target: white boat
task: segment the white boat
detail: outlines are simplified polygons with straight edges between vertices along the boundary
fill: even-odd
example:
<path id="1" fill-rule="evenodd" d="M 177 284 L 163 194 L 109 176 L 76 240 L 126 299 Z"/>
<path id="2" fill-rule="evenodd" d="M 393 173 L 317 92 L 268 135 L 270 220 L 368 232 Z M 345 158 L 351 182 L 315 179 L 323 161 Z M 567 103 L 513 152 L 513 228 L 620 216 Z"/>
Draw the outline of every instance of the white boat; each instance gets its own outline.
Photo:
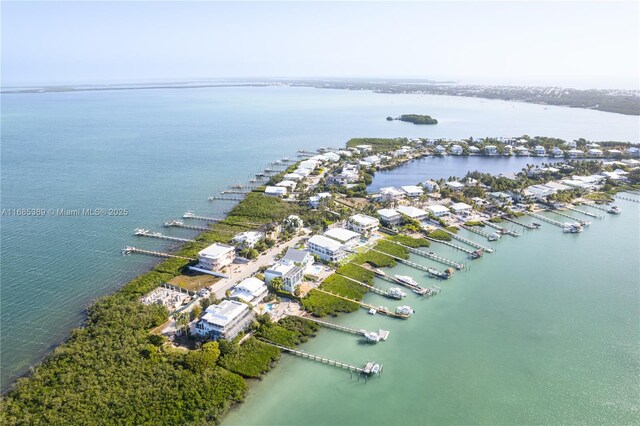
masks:
<path id="1" fill-rule="evenodd" d="M 418 286 L 419 284 L 412 278 L 408 276 L 400 275 L 395 275 L 395 277 L 398 281 L 414 286 Z"/>
<path id="2" fill-rule="evenodd" d="M 367 332 L 365 333 L 364 334 L 365 339 L 366 338 L 368 342 L 371 342 L 376 343 L 380 341 L 380 337 L 378 333 L 374 332 Z"/>
<path id="3" fill-rule="evenodd" d="M 500 235 L 496 233 L 493 233 L 489 235 L 488 238 L 489 241 L 497 241 L 500 237 Z"/>
<path id="4" fill-rule="evenodd" d="M 563 232 L 568 233 L 579 233 L 583 231 L 583 230 L 582 226 L 578 223 L 564 223 L 563 228 Z"/>
<path id="5" fill-rule="evenodd" d="M 371 315 L 375 315 L 377 313 L 376 309 L 372 308 L 367 312 Z"/>
<path id="6" fill-rule="evenodd" d="M 396 313 L 402 315 L 411 315 L 415 312 L 414 311 L 411 307 L 404 305 L 402 306 L 398 306 L 396 309 Z"/>
<path id="7" fill-rule="evenodd" d="M 373 374 L 379 374 L 381 368 L 379 364 L 376 364 L 372 367 L 371 372 Z"/>
<path id="8" fill-rule="evenodd" d="M 608 213 L 613 214 L 621 214 L 621 209 L 617 206 L 611 206 L 607 211 Z"/>
<path id="9" fill-rule="evenodd" d="M 406 297 L 406 293 L 401 290 L 400 288 L 396 287 L 391 287 L 388 292 L 390 296 L 396 298 L 396 299 L 400 299 L 404 297 Z"/>

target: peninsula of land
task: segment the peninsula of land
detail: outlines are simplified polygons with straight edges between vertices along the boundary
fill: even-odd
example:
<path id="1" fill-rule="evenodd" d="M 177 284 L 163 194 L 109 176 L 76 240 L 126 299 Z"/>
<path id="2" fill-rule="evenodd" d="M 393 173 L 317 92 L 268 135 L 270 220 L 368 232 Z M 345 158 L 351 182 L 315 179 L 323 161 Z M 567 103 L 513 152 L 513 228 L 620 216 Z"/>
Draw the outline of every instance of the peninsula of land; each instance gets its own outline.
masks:
<path id="1" fill-rule="evenodd" d="M 506 222 L 527 229 L 550 225 L 572 235 L 587 230 L 589 217 L 622 213 L 612 202 L 623 197 L 640 203 L 640 151 L 636 146 L 615 142 L 601 143 L 525 137 L 454 140 L 361 138 L 349 140 L 345 148 L 324 148 L 315 152 L 299 151 L 297 161 L 286 158 L 274 161 L 247 183 L 238 183 L 209 201 L 235 204 L 226 218 L 211 218 L 204 213 L 186 212 L 181 220 L 167 221 L 164 226 L 202 230 L 200 235 L 169 254 L 127 245 L 122 254 L 143 254 L 164 258 L 151 271 L 132 280 L 116 293 L 100 299 L 89 308 L 86 326 L 72 331 L 70 338 L 10 390 L 1 400 L 0 419 L 1 424 L 65 424 L 113 422 L 140 424 L 219 423 L 230 406 L 245 399 L 248 379 L 259 378 L 274 367 L 283 352 L 349 371 L 357 377 L 373 378 L 382 371 L 382 359 L 361 365 L 301 351 L 295 347 L 316 334 L 322 326 L 344 331 L 370 344 L 385 344 L 387 331 L 353 330 L 325 318 L 362 309 L 398 320 L 410 320 L 415 310 L 403 303 L 392 308 L 363 302 L 366 293 L 399 302 L 410 294 L 425 298 L 439 294 L 438 280 L 446 280 L 492 251 L 491 242 L 522 235 L 505 227 Z M 556 162 L 528 168 L 514 174 L 497 176 L 471 171 L 465 175 L 384 188 L 371 195 L 366 190 L 375 173 L 427 156 L 508 156 L 512 155 L 546 157 Z M 438 247 L 455 247 L 469 257 L 461 263 L 438 253 Z M 415 270 L 414 276 L 394 275 L 379 269 L 395 267 L 399 262 Z M 411 254 L 434 261 L 442 267 L 426 267 L 409 259 Z M 140 228 L 135 232 L 138 237 L 172 238 Z M 526 215 L 543 222 L 532 224 L 518 220 Z"/>
<path id="2" fill-rule="evenodd" d="M 390 116 L 387 117 L 387 121 L 399 120 L 400 121 L 408 122 L 419 125 L 433 125 L 438 124 L 438 120 L 428 115 L 410 114 L 405 114 L 398 117 L 394 118 Z"/>

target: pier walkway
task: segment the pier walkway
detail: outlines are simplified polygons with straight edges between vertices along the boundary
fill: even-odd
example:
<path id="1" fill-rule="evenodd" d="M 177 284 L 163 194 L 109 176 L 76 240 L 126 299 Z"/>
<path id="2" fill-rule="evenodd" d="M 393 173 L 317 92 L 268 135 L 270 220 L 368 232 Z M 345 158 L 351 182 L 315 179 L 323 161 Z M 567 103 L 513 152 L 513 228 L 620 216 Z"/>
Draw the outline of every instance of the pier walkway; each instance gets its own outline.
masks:
<path id="1" fill-rule="evenodd" d="M 603 205 L 601 205 L 597 204 L 593 202 L 594 203 L 585 203 L 586 206 L 600 210 L 608 213 L 610 208 L 612 207 L 607 204 Z"/>
<path id="2" fill-rule="evenodd" d="M 505 228 L 494 223 L 489 221 L 482 221 L 485 225 L 495 229 L 499 231 L 502 235 L 507 235 L 515 237 L 518 237 L 522 235 L 509 229 Z"/>
<path id="3" fill-rule="evenodd" d="M 202 231 L 209 231 L 212 229 L 206 226 L 188 225 L 184 224 L 184 222 L 177 220 L 171 220 L 164 223 L 163 226 L 168 227 L 177 227 L 187 229 Z"/>
<path id="4" fill-rule="evenodd" d="M 278 348 L 281 350 L 293 355 L 330 365 L 367 375 L 372 374 L 373 365 L 378 365 L 370 362 L 366 363 L 365 367 L 359 367 L 346 363 L 334 360 L 317 355 L 293 349 L 280 345 L 274 343 L 262 338 L 256 338 L 265 343 Z M 382 368 L 380 365 L 379 367 L 380 371 Z"/>
<path id="5" fill-rule="evenodd" d="M 583 214 L 593 218 L 596 218 L 601 219 L 602 217 L 603 216 L 599 215 L 589 212 L 582 210 L 576 208 L 571 206 L 570 206 L 565 207 L 569 210 Z"/>
<path id="6" fill-rule="evenodd" d="M 324 321 L 319 320 L 314 318 L 300 315 L 288 315 L 290 316 L 300 318 L 305 320 L 310 321 L 327 328 L 336 330 L 351 334 L 363 336 L 371 332 L 363 329 L 356 329 Z M 381 340 L 387 340 L 390 333 L 388 331 L 380 329 L 377 334 L 379 335 Z"/>
<path id="7" fill-rule="evenodd" d="M 167 258 L 177 258 L 191 261 L 195 261 L 196 259 L 160 252 L 140 249 L 132 246 L 125 246 L 121 251 L 123 255 L 128 255 L 134 253 L 145 254 L 158 257 Z"/>
<path id="8" fill-rule="evenodd" d="M 348 280 L 356 283 L 366 288 L 370 291 L 388 298 L 395 299 L 397 300 L 397 298 L 392 296 L 389 292 L 379 288 L 370 285 L 359 281 L 342 274 L 340 274 L 336 272 L 336 274 Z"/>
<path id="9" fill-rule="evenodd" d="M 167 240 L 171 241 L 184 242 L 193 242 L 196 240 L 168 236 L 163 234 L 159 232 L 152 232 L 146 229 L 139 228 L 135 230 L 134 235 L 139 236 L 149 237 Z"/>
<path id="10" fill-rule="evenodd" d="M 211 196 L 207 198 L 209 202 L 218 201 L 230 201 L 239 202 L 243 200 L 243 198 L 237 197 L 217 196 Z"/>
<path id="11" fill-rule="evenodd" d="M 502 219 L 509 222 L 523 227 L 529 230 L 531 230 L 538 229 L 534 226 L 529 224 L 525 224 L 517 221 L 513 219 L 506 217 L 502 217 Z"/>
<path id="12" fill-rule="evenodd" d="M 469 245 L 478 249 L 481 249 L 486 252 L 491 253 L 494 251 L 492 248 L 481 245 L 473 241 L 460 236 L 454 233 L 443 228 L 442 229 L 446 232 L 454 239 L 465 243 Z"/>
<path id="13" fill-rule="evenodd" d="M 549 209 L 545 211 L 548 212 L 556 214 L 560 216 L 562 216 L 575 221 L 581 224 L 581 225 L 585 225 L 589 223 L 583 220 L 565 213 L 555 210 Z"/>
<path id="14" fill-rule="evenodd" d="M 431 237 L 426 236 L 425 238 L 430 241 L 433 242 L 440 244 L 443 244 L 453 248 L 464 252 L 470 255 L 471 254 L 475 251 L 455 244 L 448 241 L 439 240 Z"/>
<path id="15" fill-rule="evenodd" d="M 456 262 L 452 260 L 435 254 L 436 253 L 427 252 L 423 250 L 405 245 L 392 240 L 385 240 L 397 245 L 401 246 L 408 250 L 411 253 L 416 254 L 446 265 L 448 266 L 452 266 L 459 270 L 464 269 L 464 264 Z M 463 251 L 467 249 L 459 248 Z M 434 239 L 426 238 L 429 240 L 433 240 Z"/>
<path id="16" fill-rule="evenodd" d="M 536 213 L 530 212 L 526 212 L 526 214 L 533 217 L 559 227 L 564 227 L 563 223 L 560 222 L 555 220 L 541 215 Z"/>
<path id="17" fill-rule="evenodd" d="M 224 220 L 225 219 L 219 218 L 215 218 L 211 217 L 201 216 L 195 214 L 191 211 L 188 211 L 183 214 L 183 219 L 190 219 L 206 221 L 211 222 L 219 222 Z"/>
<path id="18" fill-rule="evenodd" d="M 617 194 L 614 195 L 615 198 L 627 201 L 638 203 L 640 203 L 640 200 L 638 199 L 623 195 Z"/>
<path id="19" fill-rule="evenodd" d="M 407 319 L 409 318 L 409 315 L 401 314 L 390 311 L 384 307 L 377 307 L 355 299 L 353 299 L 330 292 L 319 288 L 312 289 L 314 290 L 346 301 L 348 301 L 359 305 L 363 308 L 371 310 L 372 308 L 377 313 L 396 318 Z"/>

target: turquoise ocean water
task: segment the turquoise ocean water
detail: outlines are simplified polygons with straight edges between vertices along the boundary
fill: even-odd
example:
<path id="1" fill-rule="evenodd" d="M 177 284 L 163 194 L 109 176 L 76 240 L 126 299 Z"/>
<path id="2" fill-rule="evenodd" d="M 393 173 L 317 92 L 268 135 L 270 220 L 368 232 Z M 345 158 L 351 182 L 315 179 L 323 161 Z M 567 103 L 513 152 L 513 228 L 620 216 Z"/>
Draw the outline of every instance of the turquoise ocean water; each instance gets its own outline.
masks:
<path id="1" fill-rule="evenodd" d="M 206 198 L 234 183 L 242 182 L 269 162 L 284 156 L 294 157 L 298 149 L 343 145 L 350 137 L 447 137 L 535 135 L 639 142 L 637 118 L 592 111 L 472 99 L 278 87 L 274 88 L 227 88 L 2 95 L 1 208 L 127 208 L 126 217 L 1 217 L 1 359 L 3 389 L 68 335 L 69 329 L 81 323 L 84 309 L 95 297 L 111 292 L 155 263 L 155 259 L 139 256 L 122 257 L 118 251 L 126 243 L 148 248 L 169 249 L 172 243 L 132 237 L 134 227 L 161 229 L 162 221 L 180 216 L 186 209 L 213 215 L 222 214 L 230 205 L 207 203 Z M 388 365 L 379 383 L 368 383 L 366 390 L 378 394 L 336 406 L 335 413 L 353 413 L 344 422 L 355 422 L 376 407 L 400 405 L 388 413 L 408 412 L 398 399 L 412 405 L 422 403 L 409 397 L 417 392 L 415 385 L 403 385 L 418 370 L 440 375 L 441 382 L 421 381 L 420 395 L 438 395 L 428 401 L 448 401 L 462 411 L 487 410 L 486 416 L 502 402 L 474 400 L 476 386 L 498 370 L 514 375 L 513 389 L 533 390 L 519 375 L 524 367 L 507 356 L 515 349 L 505 345 L 502 358 L 481 352 L 484 347 L 501 347 L 491 336 L 494 316 L 517 336 L 523 321 L 542 321 L 537 310 L 499 300 L 521 286 L 501 286 L 503 268 L 510 284 L 536 275 L 526 269 L 506 267 L 520 263 L 546 273 L 553 269 L 543 262 L 554 246 L 541 233 L 503 244 L 534 252 L 500 262 L 502 252 L 474 264 L 471 272 L 456 278 L 446 290 L 437 298 L 421 304 L 416 320 L 392 325 L 392 340 L 375 348 L 358 346 L 352 352 L 354 340 L 326 331 L 307 346 L 330 356 L 324 348 L 343 348 L 350 352 L 334 354 L 355 362 L 374 355 Z M 297 408 L 318 398 L 317 389 L 324 389 L 324 404 L 332 404 L 337 395 L 327 391 L 331 386 L 353 388 L 341 373 L 287 359 L 259 386 L 255 387 L 246 407 L 269 402 L 269 395 L 289 395 Z M 555 306 L 569 318 L 594 287 L 608 296 L 592 303 L 637 322 L 637 305 L 629 306 L 634 298 L 613 299 L 612 280 L 601 282 L 592 272 L 583 277 L 591 284 L 561 289 L 561 296 L 541 287 L 544 308 Z M 619 238 L 606 238 L 611 218 L 598 224 L 603 240 L 636 250 L 636 258 L 619 265 L 615 271 L 635 280 L 636 286 L 627 284 L 626 291 L 637 291 L 637 245 L 626 227 Z M 464 174 L 470 163 L 449 161 L 445 164 L 424 162 L 419 179 Z M 594 327 L 578 321 L 575 329 L 560 328 L 553 332 L 571 344 L 581 335 L 578 325 L 588 328 L 600 346 L 612 344 L 612 333 L 602 332 L 601 320 Z M 624 351 L 613 349 L 604 356 L 594 348 L 591 360 L 611 367 L 610 380 L 638 370 L 631 362 L 626 372 L 616 367 L 625 359 Z M 441 124 L 429 128 L 385 120 L 386 116 L 414 112 L 437 116 Z M 431 357 L 419 345 L 398 353 L 408 358 L 399 362 L 392 355 L 405 344 L 418 341 L 447 350 L 450 365 Z M 527 161 L 478 162 L 473 168 L 496 173 L 520 170 Z M 259 406 L 265 417 L 251 419 L 252 408 L 242 408 L 229 419 L 230 424 L 277 418 L 278 410 Z M 419 316 L 438 311 L 448 326 L 464 321 L 454 310 L 466 311 L 469 330 L 452 330 L 434 321 L 422 323 Z M 469 395 L 459 394 L 459 387 L 441 388 L 433 384 L 463 379 L 446 373 L 461 368 Z M 576 239 L 581 244 L 569 248 L 593 255 L 603 242 L 581 243 L 597 232 L 588 231 Z M 579 275 L 580 264 L 595 265 L 590 257 L 569 258 L 562 269 Z M 481 305 L 489 328 L 481 328 L 483 321 L 471 315 L 480 295 L 488 300 Z M 340 321 L 370 323 L 369 316 L 350 315 Z M 514 299 L 537 293 L 529 283 Z M 530 365 L 530 381 L 547 380 Z M 458 357 L 479 370 L 474 375 L 457 361 Z M 190 231 L 168 230 L 167 235 L 192 236 Z M 457 284 L 463 280 L 488 280 L 477 285 Z M 621 223 L 633 215 L 631 211 L 616 219 Z M 637 344 L 637 338 L 620 343 L 632 347 Z M 544 337 L 550 330 L 536 327 L 537 333 Z M 392 372 L 400 365 L 414 372 Z M 332 422 L 329 417 L 318 417 L 318 423 Z M 455 417 L 432 417 L 449 422 Z M 280 421 L 296 423 L 295 416 Z M 557 380 L 570 380 L 572 376 L 558 376 Z M 406 424 L 417 419 L 407 414 Z M 475 298 L 468 287 L 479 290 Z M 564 364 L 550 370 L 555 375 Z M 503 418 L 499 409 L 493 418 Z"/>

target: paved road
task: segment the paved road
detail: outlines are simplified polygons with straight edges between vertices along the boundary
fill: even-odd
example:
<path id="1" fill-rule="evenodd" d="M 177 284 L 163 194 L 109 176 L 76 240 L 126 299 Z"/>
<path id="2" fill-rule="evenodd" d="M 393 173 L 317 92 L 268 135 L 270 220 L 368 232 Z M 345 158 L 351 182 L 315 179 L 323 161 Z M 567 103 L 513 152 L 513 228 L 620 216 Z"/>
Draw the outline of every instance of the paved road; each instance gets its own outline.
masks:
<path id="1" fill-rule="evenodd" d="M 226 291 L 241 281 L 252 276 L 263 266 L 269 266 L 275 262 L 278 254 L 287 248 L 295 246 L 309 236 L 305 234 L 294 238 L 286 242 L 275 246 L 247 264 L 233 264 L 229 278 L 220 280 L 208 288 L 215 294 L 217 298 L 221 299 L 226 297 Z"/>

